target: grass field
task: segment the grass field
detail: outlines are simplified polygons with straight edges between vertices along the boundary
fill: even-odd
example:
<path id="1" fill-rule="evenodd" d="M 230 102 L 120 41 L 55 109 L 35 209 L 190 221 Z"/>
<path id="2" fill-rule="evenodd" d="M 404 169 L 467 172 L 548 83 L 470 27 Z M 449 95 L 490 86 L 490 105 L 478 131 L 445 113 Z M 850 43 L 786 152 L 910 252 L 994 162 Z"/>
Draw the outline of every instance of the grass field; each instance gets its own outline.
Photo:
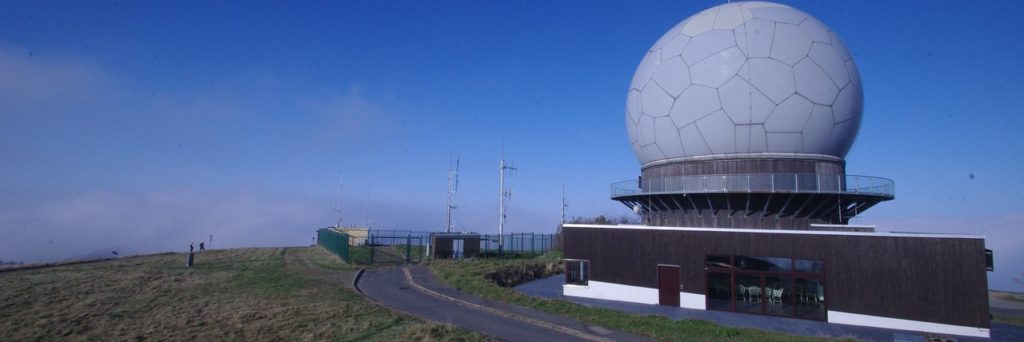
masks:
<path id="1" fill-rule="evenodd" d="M 1011 316 L 1005 315 L 993 315 L 993 322 L 1003 323 L 1018 326 L 1024 327 L 1024 318 L 1020 317 Z"/>
<path id="2" fill-rule="evenodd" d="M 430 262 L 431 269 L 442 279 L 458 289 L 488 298 L 512 303 L 544 311 L 577 319 L 583 322 L 651 337 L 665 341 L 818 341 L 823 339 L 782 334 L 750 329 L 729 328 L 705 321 L 693 320 L 674 321 L 661 316 L 639 315 L 608 309 L 589 307 L 562 300 L 551 300 L 531 297 L 497 285 L 487 279 L 488 274 L 514 269 L 536 269 L 538 264 L 543 265 L 560 261 L 561 256 L 555 253 L 549 253 L 530 259 L 516 259 L 434 260 Z"/>
<path id="3" fill-rule="evenodd" d="M 1005 292 L 997 291 L 990 291 L 995 292 L 995 296 L 998 298 L 1011 301 L 1024 303 L 1024 295 L 1016 293 Z"/>
<path id="4" fill-rule="evenodd" d="M 395 313 L 371 302 L 348 288 L 356 267 L 341 263 L 338 258 L 319 248 L 262 248 L 208 251 L 196 255 L 196 265 L 191 268 L 184 267 L 185 254 L 166 254 L 127 258 L 110 261 L 0 273 L 0 341 L 72 339 L 111 340 L 141 339 L 166 340 L 483 340 L 482 336 L 448 326 L 426 323 L 410 316 Z"/>

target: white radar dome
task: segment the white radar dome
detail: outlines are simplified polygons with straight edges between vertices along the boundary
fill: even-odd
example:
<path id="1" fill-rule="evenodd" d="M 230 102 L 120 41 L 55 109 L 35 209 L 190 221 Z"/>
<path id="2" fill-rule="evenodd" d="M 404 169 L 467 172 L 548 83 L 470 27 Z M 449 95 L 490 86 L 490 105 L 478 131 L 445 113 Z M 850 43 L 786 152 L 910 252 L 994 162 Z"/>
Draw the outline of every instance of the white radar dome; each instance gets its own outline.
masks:
<path id="1" fill-rule="evenodd" d="M 764 2 L 741 2 L 715 6 L 683 20 L 661 37 L 644 56 L 633 77 L 627 99 L 626 117 L 627 129 L 634 150 L 641 164 L 721 155 L 792 154 L 823 155 L 844 158 L 856 137 L 860 125 L 863 106 L 862 85 L 857 67 L 845 45 L 833 31 L 812 16 L 788 6 Z"/>

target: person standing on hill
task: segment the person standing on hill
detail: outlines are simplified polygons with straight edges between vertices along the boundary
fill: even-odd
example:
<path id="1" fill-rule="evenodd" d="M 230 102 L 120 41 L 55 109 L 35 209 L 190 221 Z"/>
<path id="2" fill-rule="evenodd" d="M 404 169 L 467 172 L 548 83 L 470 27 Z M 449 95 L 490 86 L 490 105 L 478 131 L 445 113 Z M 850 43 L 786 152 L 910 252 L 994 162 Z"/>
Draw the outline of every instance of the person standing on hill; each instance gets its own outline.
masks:
<path id="1" fill-rule="evenodd" d="M 190 242 L 190 251 L 186 261 L 186 267 L 190 267 L 193 265 L 194 257 L 194 242 Z"/>
<path id="2" fill-rule="evenodd" d="M 200 251 L 205 251 L 205 242 L 200 242 Z"/>

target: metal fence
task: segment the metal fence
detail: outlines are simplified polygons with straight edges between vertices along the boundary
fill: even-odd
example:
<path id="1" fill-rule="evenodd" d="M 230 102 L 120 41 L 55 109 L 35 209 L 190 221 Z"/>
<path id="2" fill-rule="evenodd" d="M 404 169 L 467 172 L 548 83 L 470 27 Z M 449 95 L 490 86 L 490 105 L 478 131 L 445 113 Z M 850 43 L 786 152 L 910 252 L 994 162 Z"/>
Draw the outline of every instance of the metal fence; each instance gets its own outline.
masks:
<path id="1" fill-rule="evenodd" d="M 370 230 L 365 241 L 330 228 L 318 229 L 317 245 L 336 255 L 346 262 L 356 264 L 399 264 L 418 263 L 430 257 L 431 243 L 435 234 L 447 234 L 418 231 L 398 230 Z M 504 257 L 527 256 L 541 254 L 551 250 L 555 239 L 555 234 L 519 233 L 512 233 L 502 235 L 472 234 L 479 237 L 479 253 L 476 257 Z"/>
<path id="2" fill-rule="evenodd" d="M 504 256 L 505 254 L 516 255 L 528 255 L 541 254 L 550 250 L 554 239 L 553 234 L 519 233 L 513 233 L 502 235 L 480 235 L 480 246 L 481 256 L 486 257 L 491 256 Z M 499 245 L 503 243 L 501 250 L 499 255 Z"/>
<path id="3" fill-rule="evenodd" d="M 423 261 L 426 256 L 426 252 L 429 241 L 426 235 L 419 232 L 415 235 L 407 232 L 403 235 L 399 235 L 400 232 L 394 231 L 390 233 L 382 232 L 369 234 L 365 244 L 351 247 L 351 262 L 361 264 L 400 264 L 417 263 Z"/>
<path id="4" fill-rule="evenodd" d="M 317 245 L 337 256 L 346 262 L 350 262 L 350 235 L 330 229 L 325 228 L 317 230 Z"/>
<path id="5" fill-rule="evenodd" d="M 374 236 L 381 237 L 410 237 L 427 238 L 434 233 L 423 231 L 401 230 L 383 230 L 371 229 L 368 234 L 372 237 Z"/>
<path id="6" fill-rule="evenodd" d="M 365 240 L 350 235 L 330 228 L 318 229 L 317 245 L 337 256 L 347 263 L 362 264 L 397 264 L 418 263 L 426 257 L 426 250 L 429 243 L 429 233 L 423 232 L 389 230 L 371 231 Z"/>

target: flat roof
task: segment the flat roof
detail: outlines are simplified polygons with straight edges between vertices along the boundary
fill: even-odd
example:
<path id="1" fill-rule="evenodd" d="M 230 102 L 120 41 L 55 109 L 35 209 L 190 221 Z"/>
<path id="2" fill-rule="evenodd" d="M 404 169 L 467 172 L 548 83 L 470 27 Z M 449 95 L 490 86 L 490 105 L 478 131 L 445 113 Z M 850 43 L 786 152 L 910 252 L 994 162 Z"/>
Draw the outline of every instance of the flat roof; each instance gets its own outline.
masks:
<path id="1" fill-rule="evenodd" d="M 748 233 L 771 234 L 787 234 L 820 235 L 856 236 L 889 237 L 950 238 L 973 239 L 986 239 L 983 235 L 931 233 L 897 232 L 857 232 L 835 231 L 790 230 L 762 229 L 726 228 L 681 227 L 671 227 L 636 225 L 607 225 L 585 224 L 564 224 L 563 227 L 576 228 L 622 229 L 647 230 L 690 231 L 709 232 L 731 232 Z"/>

